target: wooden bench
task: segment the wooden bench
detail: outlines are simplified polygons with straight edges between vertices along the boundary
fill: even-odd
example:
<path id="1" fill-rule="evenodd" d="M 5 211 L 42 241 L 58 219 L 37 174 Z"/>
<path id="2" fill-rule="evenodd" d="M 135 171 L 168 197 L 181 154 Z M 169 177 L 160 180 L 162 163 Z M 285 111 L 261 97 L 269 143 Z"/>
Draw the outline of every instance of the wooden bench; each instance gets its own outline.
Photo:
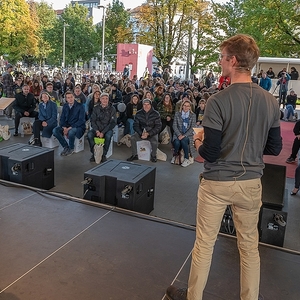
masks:
<path id="1" fill-rule="evenodd" d="M 3 115 L 4 114 L 4 110 L 16 99 L 14 98 L 9 98 L 3 97 L 1 98 L 0 99 L 0 115 Z"/>

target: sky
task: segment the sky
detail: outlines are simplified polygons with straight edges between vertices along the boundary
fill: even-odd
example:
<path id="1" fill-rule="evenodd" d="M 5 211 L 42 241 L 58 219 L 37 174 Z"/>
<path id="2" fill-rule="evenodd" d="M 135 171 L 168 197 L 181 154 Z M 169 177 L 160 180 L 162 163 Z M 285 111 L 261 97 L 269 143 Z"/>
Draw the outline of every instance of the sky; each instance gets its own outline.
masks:
<path id="1" fill-rule="evenodd" d="M 71 4 L 71 0 L 44 0 L 44 2 L 46 2 L 51 5 L 52 4 L 53 9 L 57 10 L 58 9 L 62 9 L 66 7 L 70 2 Z M 124 5 L 125 9 L 131 9 L 136 7 L 140 5 L 145 2 L 147 2 L 144 0 L 120 0 Z M 101 5 L 109 4 L 110 1 L 108 0 L 100 0 Z M 41 2 L 40 0 L 37 2 Z"/>

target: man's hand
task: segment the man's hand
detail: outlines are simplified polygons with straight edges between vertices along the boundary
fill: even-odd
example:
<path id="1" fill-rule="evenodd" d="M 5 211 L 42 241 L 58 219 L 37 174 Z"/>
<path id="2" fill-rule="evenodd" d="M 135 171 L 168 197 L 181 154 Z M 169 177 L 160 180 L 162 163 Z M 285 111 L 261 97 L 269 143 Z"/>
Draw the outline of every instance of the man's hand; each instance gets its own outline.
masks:
<path id="1" fill-rule="evenodd" d="M 30 115 L 29 112 L 25 111 L 24 113 L 25 114 L 23 115 L 28 117 Z"/>
<path id="2" fill-rule="evenodd" d="M 66 128 L 68 127 L 63 127 L 63 133 L 66 137 L 67 136 L 69 131 L 72 127 Z"/>
<path id="3" fill-rule="evenodd" d="M 47 122 L 43 121 L 42 124 L 43 127 L 46 127 L 47 126 Z"/>
<path id="4" fill-rule="evenodd" d="M 147 132 L 143 132 L 143 134 L 141 136 L 142 139 L 147 139 L 149 135 L 149 133 Z"/>
<path id="5" fill-rule="evenodd" d="M 98 131 L 96 131 L 96 136 L 100 138 L 103 138 L 104 136 L 104 134 L 102 132 Z"/>
<path id="6" fill-rule="evenodd" d="M 193 136 L 194 141 L 196 139 L 200 139 L 202 142 L 204 138 L 204 130 L 203 129 L 201 130 L 199 129 L 201 128 L 197 129 L 197 133 Z"/>

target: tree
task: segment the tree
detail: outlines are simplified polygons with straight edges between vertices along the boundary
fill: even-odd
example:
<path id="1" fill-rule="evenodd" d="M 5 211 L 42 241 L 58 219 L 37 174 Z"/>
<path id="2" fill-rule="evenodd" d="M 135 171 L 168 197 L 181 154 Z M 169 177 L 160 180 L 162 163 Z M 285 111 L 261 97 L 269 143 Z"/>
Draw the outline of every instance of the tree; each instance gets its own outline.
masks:
<path id="1" fill-rule="evenodd" d="M 49 59 L 57 64 L 61 63 L 63 48 L 63 37 L 64 25 L 65 27 L 65 51 L 66 65 L 75 65 L 75 63 L 84 62 L 89 62 L 91 58 L 96 57 L 98 53 L 99 43 L 95 28 L 92 24 L 92 19 L 87 17 L 89 11 L 85 7 L 76 3 L 73 7 L 71 3 L 64 11 L 60 19 L 57 19 L 53 27 L 47 35 L 47 39 L 51 44 L 54 50 L 49 56 Z"/>
<path id="2" fill-rule="evenodd" d="M 134 40 L 133 30 L 132 27 L 132 23 L 130 20 L 130 16 L 129 12 L 125 10 L 123 3 L 118 0 L 113 0 L 112 4 L 109 4 L 106 11 L 105 26 L 105 55 L 107 61 L 115 61 L 115 56 L 117 52 L 117 43 L 132 43 Z M 102 24 L 99 24 L 97 30 L 99 37 L 101 36 L 101 45 L 102 43 Z"/>
<path id="3" fill-rule="evenodd" d="M 250 0 L 246 1 L 240 0 L 235 0 L 222 4 L 213 4 L 213 9 L 215 18 L 214 20 L 217 28 L 219 28 L 219 40 L 229 37 L 237 33 L 242 33 L 252 35 L 257 42 L 261 52 L 261 56 L 300 57 L 300 40 L 299 36 L 300 26 L 300 18 L 299 14 L 300 6 L 299 0 Z"/>
<path id="4" fill-rule="evenodd" d="M 51 42 L 48 37 L 49 37 L 49 31 L 50 33 L 53 29 L 56 22 L 56 15 L 54 11 L 51 6 L 44 2 L 36 3 L 38 2 L 32 2 L 32 6 L 34 10 L 35 9 L 39 24 L 37 32 L 39 37 L 38 44 L 38 52 L 35 58 L 39 61 L 40 65 L 49 55 L 53 50 L 53 46 Z"/>
<path id="5" fill-rule="evenodd" d="M 29 6 L 25 0 L 16 0 L 12 1 L 8 0 L 1 0 L 0 7 L 1 14 L 0 19 L 1 24 L 0 31 L 0 55 L 6 55 L 9 61 L 16 62 L 26 55 L 30 55 L 34 56 L 38 50 L 38 43 L 37 30 L 38 24 L 36 18 L 32 19 Z"/>
<path id="6" fill-rule="evenodd" d="M 184 56 L 184 50 L 187 46 L 187 42 L 190 28 L 190 20 L 193 14 L 193 11 L 198 1 L 190 0 L 147 0 L 146 4 L 142 5 L 136 15 L 140 30 L 138 40 L 141 43 L 149 44 L 154 46 L 154 52 L 160 64 L 165 67 L 170 65 L 175 57 L 180 57 Z"/>

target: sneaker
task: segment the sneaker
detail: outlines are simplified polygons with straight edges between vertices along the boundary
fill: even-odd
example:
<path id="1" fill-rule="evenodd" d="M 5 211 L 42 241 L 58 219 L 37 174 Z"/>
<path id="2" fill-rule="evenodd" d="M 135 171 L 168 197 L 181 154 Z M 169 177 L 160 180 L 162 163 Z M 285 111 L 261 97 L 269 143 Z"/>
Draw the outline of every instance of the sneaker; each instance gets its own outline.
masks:
<path id="1" fill-rule="evenodd" d="M 126 160 L 128 161 L 138 160 L 138 155 L 133 155 Z"/>
<path id="2" fill-rule="evenodd" d="M 151 156 L 151 162 L 152 162 L 156 163 L 157 161 L 157 157 L 155 156 Z"/>
<path id="3" fill-rule="evenodd" d="M 295 158 L 291 157 L 289 157 L 286 161 L 286 163 L 294 163 L 295 162 Z"/>
<path id="4" fill-rule="evenodd" d="M 176 156 L 173 156 L 171 160 L 171 164 L 175 164 Z"/>
<path id="5" fill-rule="evenodd" d="M 102 163 L 107 161 L 107 159 L 105 155 L 102 155 L 101 163 L 102 161 Z"/>
<path id="6" fill-rule="evenodd" d="M 74 149 L 70 149 L 70 147 L 67 152 L 66 151 L 65 156 L 69 156 L 73 154 L 74 153 Z"/>
<path id="7" fill-rule="evenodd" d="M 40 140 L 38 139 L 34 139 L 34 140 L 31 145 L 42 147 L 42 144 Z"/>
<path id="8" fill-rule="evenodd" d="M 34 135 L 32 135 L 29 140 L 28 143 L 30 145 L 32 145 L 33 144 L 35 140 Z"/>
<path id="9" fill-rule="evenodd" d="M 90 159 L 90 162 L 95 162 L 95 158 L 93 153 Z"/>
<path id="10" fill-rule="evenodd" d="M 18 132 L 16 131 L 14 134 L 14 136 L 18 136 Z"/>
<path id="11" fill-rule="evenodd" d="M 183 288 L 182 289 L 176 288 L 177 287 L 171 285 L 171 286 L 168 287 L 166 293 L 167 299 L 172 300 L 186 300 L 187 298 L 187 289 Z"/>
<path id="12" fill-rule="evenodd" d="M 190 165 L 191 164 L 190 160 L 185 158 L 181 165 L 182 167 L 186 167 Z"/>
<path id="13" fill-rule="evenodd" d="M 62 156 L 66 156 L 67 151 L 68 153 L 69 147 L 65 147 L 61 153 L 59 154 Z"/>

